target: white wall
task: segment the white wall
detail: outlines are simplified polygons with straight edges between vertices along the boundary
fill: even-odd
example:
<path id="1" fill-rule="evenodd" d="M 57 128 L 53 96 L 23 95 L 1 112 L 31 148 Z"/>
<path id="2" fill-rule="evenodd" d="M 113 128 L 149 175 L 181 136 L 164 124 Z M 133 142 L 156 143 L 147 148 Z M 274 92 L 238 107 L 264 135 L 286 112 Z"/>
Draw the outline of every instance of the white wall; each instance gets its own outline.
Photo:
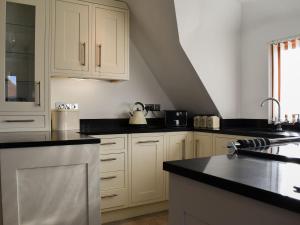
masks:
<path id="1" fill-rule="evenodd" d="M 217 109 L 205 87 L 186 55 L 179 42 L 174 3 L 174 0 L 126 0 L 130 9 L 130 23 L 131 29 L 130 34 L 133 41 L 161 86 L 170 98 L 176 108 L 186 110 L 192 113 L 200 114 L 219 114 Z"/>
<path id="2" fill-rule="evenodd" d="M 244 118 L 268 118 L 268 107 L 260 108 L 260 101 L 268 96 L 269 77 L 268 70 L 269 66 L 268 57 L 268 50 L 269 44 L 272 40 L 276 40 L 296 35 L 300 35 L 300 28 L 299 24 L 300 20 L 300 0 L 248 0 L 243 2 L 242 37 L 242 65 L 241 96 L 241 116 Z"/>
<path id="3" fill-rule="evenodd" d="M 236 118 L 240 116 L 240 62 L 241 14 L 242 10 L 240 1 L 234 0 L 228 0 L 224 1 L 216 0 L 191 0 L 187 1 L 181 0 L 174 0 L 175 4 L 176 13 L 180 42 L 188 57 L 195 69 L 222 117 L 227 119 L 232 118 Z"/>
<path id="4" fill-rule="evenodd" d="M 132 42 L 130 45 L 130 81 L 111 83 L 106 81 L 92 80 L 67 79 L 55 78 L 51 78 L 51 107 L 53 108 L 55 102 L 79 103 L 80 107 L 80 118 L 84 119 L 93 118 L 127 118 L 130 105 L 136 101 L 140 101 L 144 103 L 156 103 L 161 104 L 162 109 L 174 109 L 174 106 L 162 89 L 145 63 L 143 59 Z"/>

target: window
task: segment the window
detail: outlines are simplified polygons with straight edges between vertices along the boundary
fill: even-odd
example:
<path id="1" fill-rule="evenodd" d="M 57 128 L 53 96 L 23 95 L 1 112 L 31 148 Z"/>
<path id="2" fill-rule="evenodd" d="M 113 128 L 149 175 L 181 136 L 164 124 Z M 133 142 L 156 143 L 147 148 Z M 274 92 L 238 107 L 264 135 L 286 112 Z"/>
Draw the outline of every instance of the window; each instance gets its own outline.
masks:
<path id="1" fill-rule="evenodd" d="M 17 79 L 15 75 L 8 75 L 6 79 L 6 97 L 7 95 L 6 99 L 9 100 L 16 100 L 17 96 Z"/>
<path id="2" fill-rule="evenodd" d="M 282 120 L 288 119 L 290 123 L 291 122 L 296 119 L 296 115 L 300 114 L 300 38 L 295 38 L 284 41 L 271 44 L 272 66 L 272 96 L 280 101 L 281 105 L 281 110 Z M 277 107 L 272 107 L 272 119 L 274 120 L 277 113 Z"/>

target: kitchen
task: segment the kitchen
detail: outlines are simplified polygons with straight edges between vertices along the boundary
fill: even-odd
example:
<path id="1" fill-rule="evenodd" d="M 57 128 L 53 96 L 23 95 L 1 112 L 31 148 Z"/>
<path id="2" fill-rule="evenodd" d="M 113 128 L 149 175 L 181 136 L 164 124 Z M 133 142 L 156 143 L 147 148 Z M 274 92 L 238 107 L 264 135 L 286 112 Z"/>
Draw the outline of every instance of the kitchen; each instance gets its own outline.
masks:
<path id="1" fill-rule="evenodd" d="M 297 178 L 297 162 L 282 162 L 276 158 L 261 160 L 254 156 L 245 155 L 238 147 L 233 151 L 239 158 L 227 159 L 228 145 L 238 144 L 237 140 L 250 140 L 263 137 L 269 140 L 299 136 L 296 106 L 297 93 L 289 100 L 292 104 L 288 105 L 285 97 L 291 92 L 280 92 L 290 80 L 278 83 L 285 73 L 284 59 L 288 52 L 298 49 L 299 37 L 298 25 L 300 4 L 295 0 L 290 0 L 284 5 L 278 0 L 238 0 L 192 0 L 188 2 L 180 0 L 153 1 L 139 0 L 116 1 L 112 0 L 0 0 L 0 63 L 2 90 L 0 94 L 0 134 L 2 223 L 6 225 L 15 224 L 148 224 L 174 224 L 179 220 L 183 224 L 228 224 L 227 217 L 220 221 L 211 221 L 219 212 L 207 206 L 209 218 L 203 218 L 196 210 L 186 211 L 191 203 L 193 208 L 201 207 L 189 194 L 180 192 L 178 182 L 187 183 L 189 188 L 202 191 L 205 181 L 198 177 L 217 175 L 228 183 L 240 160 L 245 168 L 251 167 L 246 156 L 258 163 L 257 173 L 253 172 L 258 179 L 268 179 L 270 174 L 274 175 L 275 167 L 283 168 L 278 176 L 286 181 L 285 186 Z M 229 185 L 225 188 L 208 183 L 208 191 L 223 191 L 224 196 L 231 196 L 238 201 L 250 201 L 254 211 L 264 212 L 263 202 L 269 211 L 288 219 L 286 224 L 294 224 L 299 218 L 297 190 L 297 181 L 289 187 L 293 193 L 288 201 L 284 197 L 286 193 L 274 191 L 275 186 L 256 187 L 250 180 L 238 180 L 234 181 L 251 187 L 252 195 L 245 200 L 243 187 Z M 277 200 L 276 204 L 265 199 L 251 198 L 262 189 Z M 269 101 L 261 108 L 260 103 L 269 96 L 280 100 L 281 110 Z M 180 209 L 175 192 L 189 200 Z M 283 131 L 278 131 L 270 124 L 271 120 L 282 124 Z M 226 176 L 217 169 L 222 163 L 228 165 Z M 178 170 L 197 172 L 197 178 L 182 174 Z M 189 163 L 205 167 L 208 171 L 200 171 L 185 163 Z M 180 165 L 163 162 L 183 159 Z M 289 180 L 284 175 L 287 170 L 293 175 Z M 227 203 L 214 200 L 212 206 Z M 247 176 L 247 169 L 241 171 L 241 176 Z M 255 221 L 249 220 L 254 224 L 269 224 Z M 270 215 L 265 213 L 266 222 Z M 279 52 L 282 59 L 278 61 Z"/>

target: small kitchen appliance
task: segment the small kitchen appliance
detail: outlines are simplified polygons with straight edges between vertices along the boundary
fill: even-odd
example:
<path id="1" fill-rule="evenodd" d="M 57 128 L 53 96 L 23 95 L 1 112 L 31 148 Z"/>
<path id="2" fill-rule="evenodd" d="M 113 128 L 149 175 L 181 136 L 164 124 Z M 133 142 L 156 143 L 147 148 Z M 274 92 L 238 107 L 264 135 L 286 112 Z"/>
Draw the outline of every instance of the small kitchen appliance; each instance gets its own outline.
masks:
<path id="1" fill-rule="evenodd" d="M 220 129 L 220 118 L 217 116 L 208 116 L 207 119 L 206 125 L 208 129 Z"/>
<path id="2" fill-rule="evenodd" d="M 165 112 L 165 126 L 168 127 L 187 127 L 188 115 L 187 111 L 168 110 L 167 110 Z"/>
<path id="3" fill-rule="evenodd" d="M 198 115 L 196 116 L 194 116 L 193 120 L 193 124 L 194 128 L 200 128 L 200 116 Z"/>
<path id="4" fill-rule="evenodd" d="M 199 117 L 199 124 L 198 128 L 207 128 L 207 120 L 208 116 L 204 115 L 203 115 Z"/>
<path id="5" fill-rule="evenodd" d="M 136 102 L 131 108 L 130 112 L 129 113 L 130 117 L 129 122 L 130 125 L 135 126 L 146 126 L 147 124 L 146 115 L 147 117 L 147 111 L 145 110 L 145 106 L 144 104 L 140 102 Z"/>

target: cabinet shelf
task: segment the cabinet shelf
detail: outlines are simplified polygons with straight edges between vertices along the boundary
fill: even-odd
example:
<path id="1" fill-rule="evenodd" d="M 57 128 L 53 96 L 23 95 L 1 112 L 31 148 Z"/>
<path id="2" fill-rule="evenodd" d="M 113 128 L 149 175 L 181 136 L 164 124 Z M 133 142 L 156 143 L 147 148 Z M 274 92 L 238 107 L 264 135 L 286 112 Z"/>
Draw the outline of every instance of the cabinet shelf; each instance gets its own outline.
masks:
<path id="1" fill-rule="evenodd" d="M 13 26 L 24 27 L 32 29 L 35 29 L 35 26 L 34 25 L 30 25 L 22 24 L 12 23 L 6 22 L 6 25 Z"/>
<path id="2" fill-rule="evenodd" d="M 21 55 L 34 56 L 34 53 L 26 52 L 20 52 L 10 51 L 6 51 L 7 54 L 17 54 Z"/>

